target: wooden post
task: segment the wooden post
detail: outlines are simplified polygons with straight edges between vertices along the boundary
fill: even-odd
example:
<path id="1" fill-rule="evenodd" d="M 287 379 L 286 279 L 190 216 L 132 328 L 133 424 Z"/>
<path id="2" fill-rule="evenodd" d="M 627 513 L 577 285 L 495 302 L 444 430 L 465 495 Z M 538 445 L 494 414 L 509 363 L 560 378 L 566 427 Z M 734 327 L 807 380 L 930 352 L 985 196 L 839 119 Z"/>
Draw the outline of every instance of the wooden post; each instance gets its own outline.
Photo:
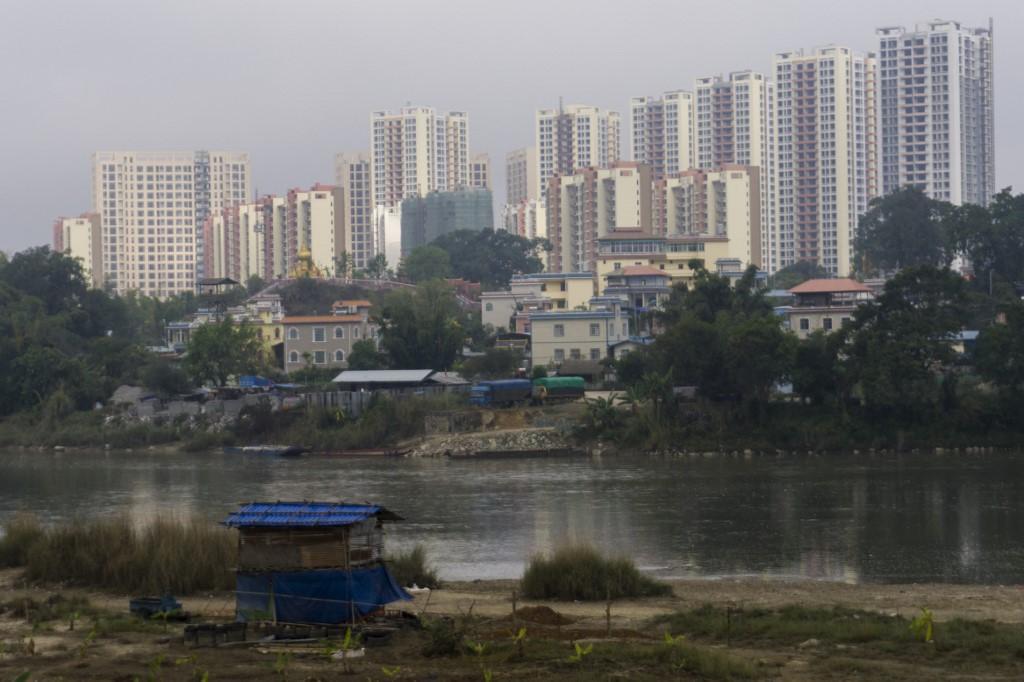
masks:
<path id="1" fill-rule="evenodd" d="M 610 586 L 606 588 L 606 636 L 611 637 L 611 605 Z"/>
<path id="2" fill-rule="evenodd" d="M 517 590 L 513 588 L 512 595 L 512 616 L 513 628 L 518 630 L 517 609 Z"/>

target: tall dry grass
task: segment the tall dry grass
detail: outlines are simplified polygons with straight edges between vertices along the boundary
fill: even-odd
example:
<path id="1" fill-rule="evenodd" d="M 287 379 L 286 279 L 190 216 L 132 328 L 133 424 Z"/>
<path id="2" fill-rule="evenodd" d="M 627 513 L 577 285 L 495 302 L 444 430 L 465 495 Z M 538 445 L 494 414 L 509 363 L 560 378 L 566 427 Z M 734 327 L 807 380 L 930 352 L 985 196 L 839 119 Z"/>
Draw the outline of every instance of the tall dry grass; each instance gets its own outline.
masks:
<path id="1" fill-rule="evenodd" d="M 3 534 L 0 538 L 0 567 L 13 567 L 25 565 L 29 549 L 45 532 L 35 515 L 24 513 L 17 513 L 3 525 Z"/>
<path id="2" fill-rule="evenodd" d="M 237 539 L 234 532 L 199 517 L 158 519 L 138 526 L 126 515 L 110 517 L 75 521 L 68 524 L 39 529 L 31 541 L 21 545 L 18 564 L 24 565 L 26 578 L 36 581 L 57 582 L 131 592 L 188 594 L 195 591 L 231 589 L 234 585 L 233 569 L 237 561 Z M 30 528 L 16 517 L 5 525 L 5 541 L 13 528 Z"/>
<path id="3" fill-rule="evenodd" d="M 557 549 L 551 556 L 538 555 L 531 559 L 521 580 L 521 587 L 525 597 L 541 599 L 582 600 L 596 600 L 667 595 L 671 593 L 671 587 L 639 572 L 634 563 L 629 558 L 609 558 L 604 556 L 594 547 L 586 545 L 573 545 Z"/>

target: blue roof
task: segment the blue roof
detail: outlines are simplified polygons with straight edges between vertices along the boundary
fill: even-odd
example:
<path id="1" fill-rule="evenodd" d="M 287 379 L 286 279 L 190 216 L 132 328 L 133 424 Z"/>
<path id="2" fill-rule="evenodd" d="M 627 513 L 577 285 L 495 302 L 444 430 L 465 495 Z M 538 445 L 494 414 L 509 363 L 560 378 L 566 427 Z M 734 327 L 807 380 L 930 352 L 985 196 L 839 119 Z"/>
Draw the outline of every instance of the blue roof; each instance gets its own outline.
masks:
<path id="1" fill-rule="evenodd" d="M 244 505 L 237 511 L 229 515 L 223 524 L 231 527 L 332 527 L 352 525 L 376 517 L 388 520 L 398 520 L 402 518 L 384 508 L 376 505 L 362 504 L 307 502 L 288 502 L 258 503 L 254 502 Z"/>

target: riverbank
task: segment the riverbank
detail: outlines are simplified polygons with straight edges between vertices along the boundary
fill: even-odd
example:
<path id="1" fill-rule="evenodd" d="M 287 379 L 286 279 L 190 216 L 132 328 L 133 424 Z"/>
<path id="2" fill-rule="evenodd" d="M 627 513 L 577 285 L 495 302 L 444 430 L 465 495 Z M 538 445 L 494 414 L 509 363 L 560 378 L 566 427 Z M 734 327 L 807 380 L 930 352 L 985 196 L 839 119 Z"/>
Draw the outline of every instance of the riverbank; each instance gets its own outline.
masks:
<path id="1" fill-rule="evenodd" d="M 465 641 L 454 657 L 428 656 L 423 652 L 439 642 L 430 632 L 399 632 L 386 646 L 370 649 L 352 664 L 358 679 L 481 679 L 490 670 L 490 679 L 582 680 L 608 676 L 631 679 L 926 680 L 934 679 L 1009 680 L 1024 675 L 1024 603 L 1020 587 L 943 585 L 865 585 L 787 580 L 726 579 L 672 581 L 672 596 L 612 602 L 599 603 L 517 600 L 512 612 L 516 581 L 454 582 L 419 596 L 404 608 L 419 615 L 427 625 L 449 618 Z M 207 679 L 212 680 L 331 679 L 342 674 L 342 664 L 326 656 L 323 642 L 278 646 L 191 649 L 181 644 L 181 625 L 145 623 L 127 616 L 127 594 L 20 585 L 18 571 L 0 571 L 0 642 L 0 676 L 6 679 L 30 670 L 33 679 Z M 180 598 L 184 608 L 201 621 L 229 621 L 233 616 L 234 596 L 224 592 Z M 934 644 L 925 644 L 906 625 L 924 605 L 934 613 Z M 526 628 L 521 650 L 509 635 L 518 628 Z M 590 650 L 581 656 L 572 641 Z"/>

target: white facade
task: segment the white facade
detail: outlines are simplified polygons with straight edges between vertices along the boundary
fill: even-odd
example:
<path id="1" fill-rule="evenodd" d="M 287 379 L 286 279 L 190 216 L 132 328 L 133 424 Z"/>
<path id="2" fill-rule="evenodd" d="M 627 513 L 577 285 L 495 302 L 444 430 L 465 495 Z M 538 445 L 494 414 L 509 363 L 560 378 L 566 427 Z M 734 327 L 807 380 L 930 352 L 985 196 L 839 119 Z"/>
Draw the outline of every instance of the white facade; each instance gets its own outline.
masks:
<path id="1" fill-rule="evenodd" d="M 865 212 L 869 201 L 877 192 L 875 89 L 876 60 L 873 55 L 860 55 L 845 47 L 831 46 L 810 51 L 783 52 L 775 55 L 774 64 L 776 95 L 776 162 L 777 174 L 773 253 L 776 270 L 803 260 L 819 263 L 835 276 L 844 276 L 851 272 L 853 247 L 859 216 Z"/>
<path id="2" fill-rule="evenodd" d="M 763 74 L 749 71 L 733 72 L 726 78 L 715 76 L 697 79 L 695 90 L 695 116 L 696 168 L 715 169 L 727 164 L 758 167 L 760 181 L 761 268 L 771 273 L 777 269 L 777 256 L 774 251 L 775 176 L 775 153 L 774 84 Z"/>
<path id="3" fill-rule="evenodd" d="M 506 155 L 506 203 L 512 205 L 525 201 L 539 199 L 538 193 L 539 183 L 537 175 L 538 171 L 537 150 L 534 146 L 514 150 Z"/>
<path id="4" fill-rule="evenodd" d="M 670 91 L 659 97 L 634 97 L 631 101 L 632 133 L 632 160 L 649 165 L 656 179 L 695 167 L 694 93 L 683 91 Z"/>
<path id="5" fill-rule="evenodd" d="M 900 27 L 878 28 L 881 187 L 884 194 L 905 186 L 917 186 L 933 198 L 958 204 L 967 203 L 986 205 L 996 190 L 994 175 L 993 41 L 992 28 L 967 28 L 954 21 L 936 21 L 918 25 L 912 32 Z"/>
<path id="6" fill-rule="evenodd" d="M 467 186 L 469 181 L 469 116 L 463 112 L 436 113 L 433 108 L 408 106 L 397 112 L 378 111 L 371 114 L 370 127 L 371 160 L 373 173 L 374 206 L 395 206 L 408 196 L 424 196 L 432 190 L 447 191 Z"/>
<path id="7" fill-rule="evenodd" d="M 207 217 L 227 207 L 244 202 L 251 193 L 251 172 L 247 154 L 221 151 L 179 152 L 116 151 L 93 154 L 93 208 L 101 216 L 103 255 L 106 279 L 120 294 L 134 289 L 148 295 L 163 297 L 195 289 L 197 276 L 203 276 L 204 263 L 202 225 Z"/>
<path id="8" fill-rule="evenodd" d="M 492 189 L 491 166 L 490 156 L 485 153 L 474 154 L 469 163 L 469 187 L 473 188 L 490 190 Z"/>
<path id="9" fill-rule="evenodd" d="M 585 105 L 569 105 L 555 109 L 539 110 L 536 115 L 537 180 L 536 195 L 540 196 L 545 193 L 549 179 L 555 175 L 571 174 L 578 169 L 589 167 L 607 167 L 620 159 L 620 115 L 616 112 Z"/>
<path id="10" fill-rule="evenodd" d="M 338 153 L 335 158 L 336 184 L 344 189 L 348 205 L 348 229 L 351 235 L 352 249 L 349 253 L 353 268 L 365 269 L 377 254 L 376 232 L 374 228 L 373 217 L 374 202 L 372 184 L 372 166 L 368 152 Z"/>
<path id="11" fill-rule="evenodd" d="M 54 224 L 53 245 L 54 250 L 80 262 L 87 285 L 91 288 L 100 288 L 104 285 L 103 256 L 101 234 L 101 219 L 97 213 L 87 213 L 73 218 L 58 218 Z"/>

